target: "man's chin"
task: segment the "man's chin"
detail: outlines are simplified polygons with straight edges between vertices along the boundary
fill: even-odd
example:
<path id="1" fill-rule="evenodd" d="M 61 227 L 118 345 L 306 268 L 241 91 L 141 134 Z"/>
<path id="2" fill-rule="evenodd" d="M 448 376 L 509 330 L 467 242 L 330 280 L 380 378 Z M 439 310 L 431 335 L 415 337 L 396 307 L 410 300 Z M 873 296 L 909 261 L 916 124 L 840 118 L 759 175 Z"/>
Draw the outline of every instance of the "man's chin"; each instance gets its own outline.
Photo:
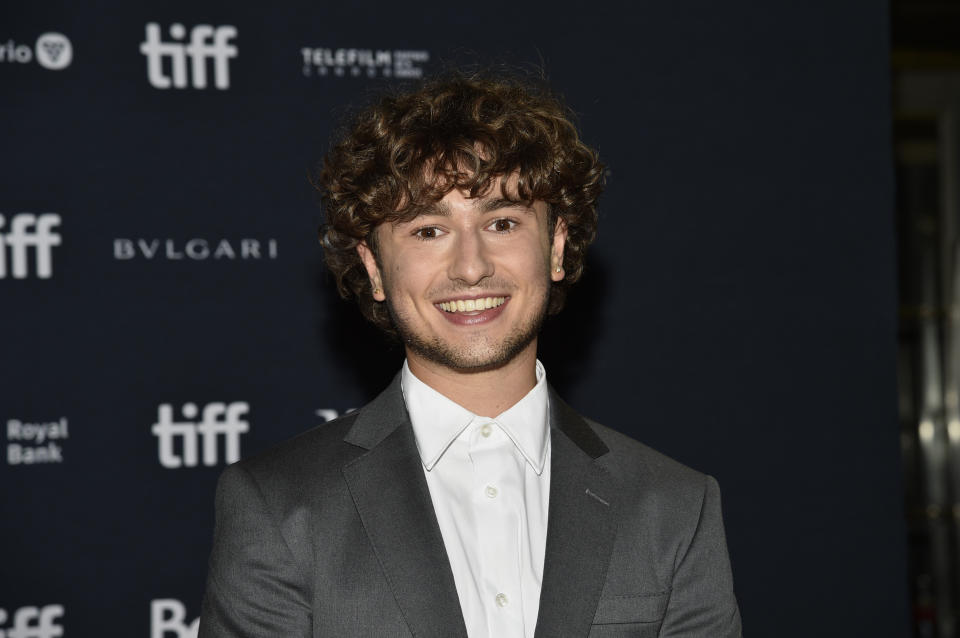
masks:
<path id="1" fill-rule="evenodd" d="M 438 343 L 425 343 L 417 339 L 403 338 L 409 351 L 422 358 L 454 371 L 466 374 L 487 372 L 499 369 L 507 365 L 523 352 L 533 340 L 534 335 L 522 342 L 502 344 L 500 348 L 479 352 L 475 351 L 469 352 L 452 348 L 448 344 Z"/>
<path id="2" fill-rule="evenodd" d="M 426 339 L 420 335 L 406 331 L 399 326 L 400 336 L 409 352 L 414 355 L 459 373 L 480 373 L 500 369 L 515 359 L 534 342 L 541 326 L 536 322 L 523 331 L 498 340 L 493 343 L 477 343 L 463 344 L 433 337 Z"/>

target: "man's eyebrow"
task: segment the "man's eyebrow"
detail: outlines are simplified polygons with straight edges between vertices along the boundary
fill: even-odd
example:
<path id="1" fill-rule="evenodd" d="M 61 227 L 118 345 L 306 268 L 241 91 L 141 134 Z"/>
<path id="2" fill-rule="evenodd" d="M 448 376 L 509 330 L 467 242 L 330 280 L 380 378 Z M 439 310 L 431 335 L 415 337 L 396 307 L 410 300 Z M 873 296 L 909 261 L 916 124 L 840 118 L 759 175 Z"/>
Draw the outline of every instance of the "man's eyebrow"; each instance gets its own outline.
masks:
<path id="1" fill-rule="evenodd" d="M 451 214 L 451 210 L 448 204 L 442 200 L 436 202 L 412 207 L 405 218 L 414 219 L 425 216 L 436 216 L 449 217 Z"/>
<path id="2" fill-rule="evenodd" d="M 477 201 L 474 205 L 481 213 L 486 213 L 502 209 L 513 209 L 520 210 L 524 212 L 532 213 L 533 209 L 528 204 L 521 201 L 517 201 L 504 198 L 491 198 Z"/>

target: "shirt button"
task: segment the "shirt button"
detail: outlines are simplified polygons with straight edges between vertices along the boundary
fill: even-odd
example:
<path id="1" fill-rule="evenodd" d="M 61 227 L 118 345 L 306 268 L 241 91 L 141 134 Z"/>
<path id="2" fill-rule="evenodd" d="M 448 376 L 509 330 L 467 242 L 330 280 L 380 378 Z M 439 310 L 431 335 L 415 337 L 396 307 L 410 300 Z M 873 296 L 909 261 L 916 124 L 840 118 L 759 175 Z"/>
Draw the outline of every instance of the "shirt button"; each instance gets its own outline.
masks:
<path id="1" fill-rule="evenodd" d="M 507 596 L 503 593 L 498 593 L 495 598 L 496 604 L 502 608 L 507 606 L 509 602 Z"/>
<path id="2" fill-rule="evenodd" d="M 487 486 L 485 490 L 485 494 L 490 498 L 495 498 L 498 494 L 498 489 L 492 486 Z"/>
<path id="3" fill-rule="evenodd" d="M 486 423 L 481 426 L 480 431 L 481 435 L 486 438 L 490 436 L 492 432 L 492 426 L 488 423 Z"/>

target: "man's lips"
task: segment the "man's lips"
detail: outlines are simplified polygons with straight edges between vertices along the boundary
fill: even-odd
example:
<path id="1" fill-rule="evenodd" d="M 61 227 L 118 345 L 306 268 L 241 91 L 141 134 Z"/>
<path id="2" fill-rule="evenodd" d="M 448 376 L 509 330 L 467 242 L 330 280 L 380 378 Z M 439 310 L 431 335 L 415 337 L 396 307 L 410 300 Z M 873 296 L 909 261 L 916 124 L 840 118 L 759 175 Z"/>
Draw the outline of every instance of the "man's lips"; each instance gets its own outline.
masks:
<path id="1" fill-rule="evenodd" d="M 448 322 L 456 325 L 471 326 L 486 323 L 493 320 L 501 314 L 509 301 L 509 296 L 479 296 L 468 299 L 464 298 L 434 303 L 434 305 Z"/>

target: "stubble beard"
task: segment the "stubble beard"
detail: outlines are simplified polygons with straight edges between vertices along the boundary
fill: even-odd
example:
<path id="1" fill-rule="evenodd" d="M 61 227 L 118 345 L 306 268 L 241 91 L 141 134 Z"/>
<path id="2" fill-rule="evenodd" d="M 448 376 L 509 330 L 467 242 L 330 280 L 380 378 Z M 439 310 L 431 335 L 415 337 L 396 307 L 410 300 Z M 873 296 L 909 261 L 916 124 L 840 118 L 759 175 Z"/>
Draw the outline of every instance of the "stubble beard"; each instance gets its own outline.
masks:
<path id="1" fill-rule="evenodd" d="M 391 302 L 391 295 L 387 295 L 386 304 L 395 328 L 402 341 L 412 352 L 432 362 L 458 372 L 483 372 L 500 368 L 514 359 L 532 343 L 539 333 L 547 313 L 549 297 L 549 282 L 547 289 L 533 316 L 526 320 L 512 333 L 499 342 L 491 343 L 485 339 L 472 341 L 473 347 L 459 347 L 436 336 L 428 336 L 417 332 L 402 312 L 398 311 Z"/>

